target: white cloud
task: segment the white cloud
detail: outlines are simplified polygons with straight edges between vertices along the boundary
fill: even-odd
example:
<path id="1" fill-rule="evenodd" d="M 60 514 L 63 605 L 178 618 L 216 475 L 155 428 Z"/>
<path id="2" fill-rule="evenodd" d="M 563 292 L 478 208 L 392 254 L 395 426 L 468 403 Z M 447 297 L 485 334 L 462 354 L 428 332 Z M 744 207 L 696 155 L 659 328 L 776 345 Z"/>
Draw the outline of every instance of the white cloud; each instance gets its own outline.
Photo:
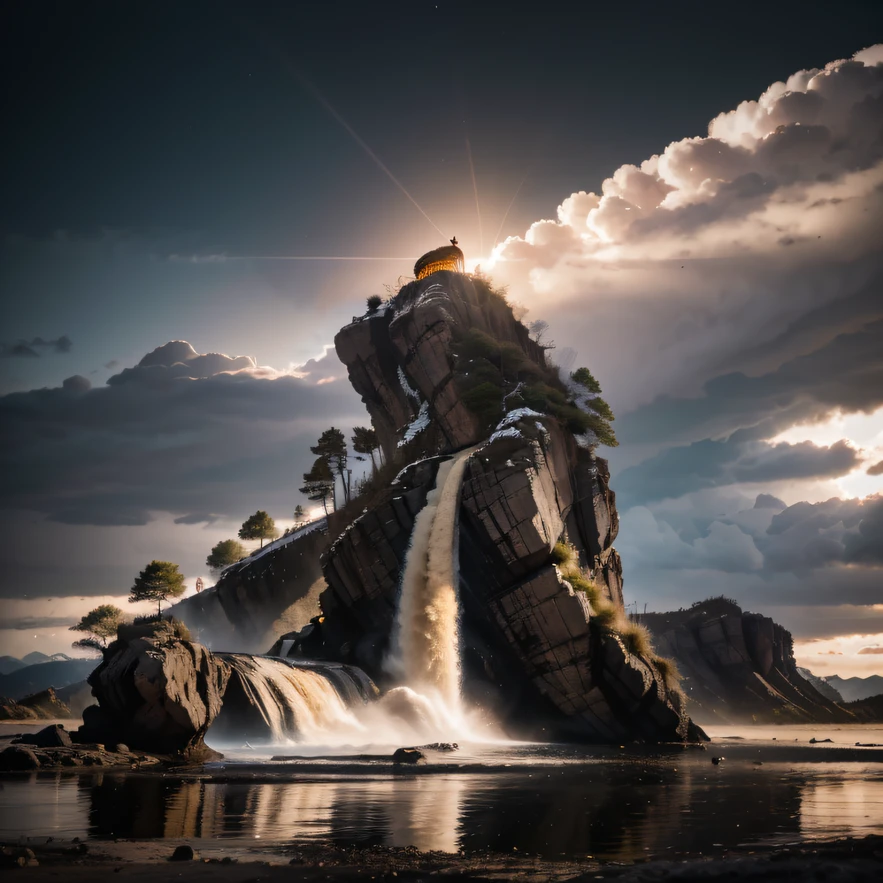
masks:
<path id="1" fill-rule="evenodd" d="M 725 367 L 744 362 L 748 351 L 775 339 L 801 318 L 833 302 L 857 295 L 881 267 L 879 231 L 883 222 L 883 68 L 881 47 L 873 47 L 850 60 L 833 62 L 823 69 L 797 72 L 784 83 L 775 83 L 760 97 L 712 119 L 707 136 L 682 139 L 639 165 L 624 165 L 603 182 L 600 194 L 578 191 L 560 203 L 556 220 L 539 220 L 521 237 L 511 238 L 497 248 L 493 275 L 536 313 L 548 310 L 557 344 L 576 348 L 590 364 L 619 410 L 639 404 L 662 392 L 686 392 Z M 811 338 L 814 348 L 843 329 L 848 310 Z M 805 351 L 807 340 L 778 345 L 772 359 L 782 360 Z"/>

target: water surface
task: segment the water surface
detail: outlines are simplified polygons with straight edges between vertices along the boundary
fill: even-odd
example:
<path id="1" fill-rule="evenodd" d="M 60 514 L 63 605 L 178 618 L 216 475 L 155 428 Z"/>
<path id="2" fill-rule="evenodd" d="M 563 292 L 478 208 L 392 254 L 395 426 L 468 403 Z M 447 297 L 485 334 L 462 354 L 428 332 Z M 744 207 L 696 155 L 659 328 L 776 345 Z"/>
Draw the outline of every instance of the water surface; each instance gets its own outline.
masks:
<path id="1" fill-rule="evenodd" d="M 883 768 L 880 751 L 851 752 L 848 760 L 830 760 L 829 746 L 807 746 L 810 734 L 844 745 L 883 740 L 881 728 L 774 728 L 776 739 L 753 740 L 751 731 L 731 727 L 705 751 L 505 744 L 465 745 L 455 754 L 432 753 L 429 766 L 393 772 L 386 755 L 374 757 L 363 748 L 322 751 L 320 746 L 278 746 L 261 751 L 239 750 L 199 775 L 181 776 L 125 772 L 41 773 L 4 779 L 0 793 L 0 837 L 53 836 L 57 838 L 186 838 L 191 841 L 283 845 L 318 839 L 344 844 L 411 846 L 424 850 L 482 850 L 628 861 L 639 857 L 707 854 L 764 843 L 883 833 Z M 274 751 L 307 756 L 305 761 L 269 761 Z M 727 758 L 717 766 L 710 760 L 721 753 Z"/>

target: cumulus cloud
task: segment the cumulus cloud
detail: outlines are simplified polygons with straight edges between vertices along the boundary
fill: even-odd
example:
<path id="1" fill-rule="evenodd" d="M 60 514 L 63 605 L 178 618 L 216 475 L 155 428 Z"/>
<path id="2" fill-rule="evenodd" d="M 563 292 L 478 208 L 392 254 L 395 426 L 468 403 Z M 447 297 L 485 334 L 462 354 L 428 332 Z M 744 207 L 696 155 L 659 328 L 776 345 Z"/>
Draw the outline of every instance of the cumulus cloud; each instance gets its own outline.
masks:
<path id="1" fill-rule="evenodd" d="M 721 592 L 757 606 L 802 609 L 844 603 L 858 614 L 878 597 L 883 533 L 879 498 L 820 501 L 822 489 L 877 471 L 875 442 L 851 443 L 847 434 L 820 442 L 778 438 L 792 426 L 828 423 L 834 414 L 874 414 L 883 404 L 883 114 L 883 45 L 817 69 L 800 71 L 754 98 L 715 116 L 702 136 L 684 138 L 642 162 L 619 167 L 593 193 L 587 187 L 562 200 L 554 219 L 541 220 L 497 248 L 492 274 L 537 315 L 546 309 L 559 347 L 574 349 L 598 378 L 615 413 L 620 447 L 610 454 L 612 480 L 622 515 L 619 539 L 629 598 L 659 609 Z"/>
<path id="2" fill-rule="evenodd" d="M 883 459 L 881 461 L 871 466 L 866 470 L 867 474 L 872 476 L 883 475 Z"/>
<path id="3" fill-rule="evenodd" d="M 777 605 L 872 604 L 879 600 L 880 565 L 883 561 L 883 496 L 846 500 L 833 498 L 821 503 L 801 502 L 791 506 L 769 504 L 748 508 L 750 503 L 735 496 L 727 500 L 717 490 L 655 505 L 637 506 L 624 513 L 617 545 L 625 563 L 630 598 L 649 599 L 656 609 L 664 597 L 680 595 L 691 601 L 713 594 L 725 593 L 746 604 Z"/>
<path id="4" fill-rule="evenodd" d="M 643 441 L 650 437 L 665 440 L 733 432 L 738 429 L 752 430 L 754 438 L 768 438 L 793 425 L 820 419 L 835 410 L 871 412 L 883 404 L 883 319 L 869 324 L 859 331 L 840 335 L 813 352 L 785 362 L 774 371 L 756 377 L 740 372 L 715 377 L 705 384 L 701 395 L 689 397 L 663 397 L 622 416 L 617 434 L 624 440 Z"/>
<path id="5" fill-rule="evenodd" d="M 879 655 L 883 654 L 883 647 L 876 645 L 872 646 L 864 647 L 858 650 L 858 655 Z"/>
<path id="6" fill-rule="evenodd" d="M 292 372 L 258 366 L 251 357 L 196 352 L 187 342 L 173 341 L 151 352 L 135 366 L 110 377 L 106 386 L 93 388 L 84 377 L 71 377 L 59 388 L 9 394 L 0 399 L 0 438 L 3 508 L 39 512 L 51 520 L 72 525 L 144 525 L 157 513 L 170 513 L 186 524 L 209 523 L 218 517 L 249 514 L 245 509 L 266 508 L 278 499 L 288 512 L 298 500 L 296 488 L 301 473 L 310 467 L 309 446 L 328 425 L 350 426 L 364 420 L 364 409 L 348 384 L 319 384 L 319 380 L 344 373 L 334 354 L 312 361 Z"/>
<path id="7" fill-rule="evenodd" d="M 210 378 L 223 373 L 246 372 L 252 376 L 259 372 L 255 359 L 249 356 L 239 356 L 233 357 L 218 353 L 199 354 L 188 342 L 179 340 L 170 342 L 154 350 L 142 358 L 138 364 L 132 368 L 125 368 L 118 374 L 111 376 L 107 382 L 110 386 L 128 383 L 164 383 L 177 378 L 200 379 Z M 261 369 L 264 373 L 273 369 Z"/>
<path id="8" fill-rule="evenodd" d="M 555 309 L 554 335 L 559 344 L 579 348 L 620 412 L 662 393 L 690 393 L 727 369 L 775 371 L 783 362 L 814 352 L 841 334 L 856 332 L 883 315 L 879 293 L 883 273 L 878 232 L 883 222 L 883 50 L 873 47 L 848 60 L 836 61 L 819 70 L 802 71 L 711 121 L 706 136 L 685 138 L 638 165 L 624 165 L 603 182 L 600 194 L 578 191 L 563 201 L 554 220 L 537 221 L 523 236 L 510 238 L 498 248 L 493 274 L 530 308 Z"/>

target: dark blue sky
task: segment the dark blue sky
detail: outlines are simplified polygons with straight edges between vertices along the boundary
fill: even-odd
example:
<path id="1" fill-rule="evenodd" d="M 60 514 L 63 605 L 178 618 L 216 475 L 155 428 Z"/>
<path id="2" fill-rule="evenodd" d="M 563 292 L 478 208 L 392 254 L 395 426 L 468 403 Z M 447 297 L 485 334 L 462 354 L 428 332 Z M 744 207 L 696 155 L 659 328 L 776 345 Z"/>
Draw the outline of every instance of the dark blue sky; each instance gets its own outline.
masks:
<path id="1" fill-rule="evenodd" d="M 383 159 L 443 229 L 473 224 L 475 214 L 465 149 L 466 134 L 471 138 L 488 239 L 493 237 L 507 203 L 525 173 L 529 175 L 503 233 L 520 232 L 528 222 L 551 213 L 564 193 L 592 188 L 623 162 L 639 161 L 687 133 L 702 135 L 708 119 L 792 72 L 850 54 L 883 35 L 883 7 L 874 2 L 827 3 L 565 3 L 355 3 L 43 3 L 6 4 L 2 57 L 7 96 L 2 222 L 6 232 L 43 235 L 59 230 L 93 235 L 107 229 L 143 232 L 230 252 L 328 251 L 352 245 L 389 246 L 411 225 L 418 227 L 410 240 L 431 243 L 435 234 L 299 81 L 300 76 L 315 85 Z M 400 209 L 378 229 L 376 212 L 387 203 Z"/>

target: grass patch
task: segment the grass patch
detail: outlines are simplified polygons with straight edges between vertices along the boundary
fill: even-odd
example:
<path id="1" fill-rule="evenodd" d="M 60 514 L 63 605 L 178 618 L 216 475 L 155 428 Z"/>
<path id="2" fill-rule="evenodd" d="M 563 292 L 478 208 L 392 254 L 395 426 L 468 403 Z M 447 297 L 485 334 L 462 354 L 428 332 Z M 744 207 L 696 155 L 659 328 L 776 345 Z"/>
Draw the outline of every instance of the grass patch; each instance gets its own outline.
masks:
<path id="1" fill-rule="evenodd" d="M 572 561 L 574 557 L 574 550 L 566 542 L 560 541 L 555 544 L 551 556 L 552 563 L 559 566 L 564 565 Z"/>
<path id="2" fill-rule="evenodd" d="M 594 608 L 594 621 L 601 627 L 609 630 L 614 631 L 620 620 L 620 611 L 613 605 L 605 601 L 600 601 Z"/>
<path id="3" fill-rule="evenodd" d="M 600 591 L 594 583 L 579 574 L 579 576 L 565 577 L 575 591 L 581 592 L 586 596 L 592 607 L 594 612 L 601 601 L 601 596 Z"/>
<path id="4" fill-rule="evenodd" d="M 651 656 L 652 652 L 652 646 L 651 637 L 649 631 L 645 626 L 629 621 L 623 624 L 619 632 L 621 638 L 625 646 L 629 653 L 645 657 Z"/>
<path id="5" fill-rule="evenodd" d="M 659 672 L 668 691 L 680 691 L 680 684 L 682 677 L 675 661 L 669 657 L 653 656 L 652 662 Z"/>

